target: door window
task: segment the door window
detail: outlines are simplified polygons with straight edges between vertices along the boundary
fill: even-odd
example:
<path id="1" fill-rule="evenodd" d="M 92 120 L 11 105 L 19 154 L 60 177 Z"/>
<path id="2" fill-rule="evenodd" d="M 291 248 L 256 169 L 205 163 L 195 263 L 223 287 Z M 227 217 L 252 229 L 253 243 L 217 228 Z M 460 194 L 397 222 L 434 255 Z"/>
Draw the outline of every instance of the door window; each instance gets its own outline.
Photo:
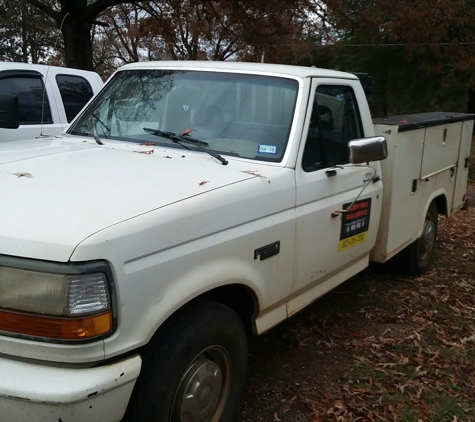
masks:
<path id="1" fill-rule="evenodd" d="M 93 95 L 93 91 L 88 81 L 83 77 L 71 75 L 57 75 L 56 79 L 64 106 L 68 122 L 71 122 Z"/>
<path id="2" fill-rule="evenodd" d="M 354 93 L 351 87 L 338 85 L 319 85 L 316 90 L 302 162 L 303 171 L 309 172 L 349 162 L 348 141 L 363 137 L 363 132 L 361 120 Z"/>
<path id="3" fill-rule="evenodd" d="M 20 115 L 20 124 L 24 125 L 35 124 L 52 124 L 51 110 L 41 75 L 30 72 L 23 74 L 14 74 L 6 71 L 4 75 L 0 74 L 0 92 L 10 94 L 16 95 L 18 99 Z"/>

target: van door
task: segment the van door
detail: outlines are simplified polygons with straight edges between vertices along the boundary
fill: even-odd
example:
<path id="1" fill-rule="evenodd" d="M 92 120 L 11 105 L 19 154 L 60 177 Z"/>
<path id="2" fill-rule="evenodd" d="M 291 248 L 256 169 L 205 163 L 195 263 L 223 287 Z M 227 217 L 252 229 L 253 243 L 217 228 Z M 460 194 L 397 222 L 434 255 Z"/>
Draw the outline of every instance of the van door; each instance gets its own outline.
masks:
<path id="1" fill-rule="evenodd" d="M 339 81 L 316 78 L 312 82 L 312 87 L 306 122 L 295 171 L 297 191 L 296 198 L 296 240 L 292 294 L 287 306 L 288 313 L 292 314 L 351 276 L 367 266 L 370 249 L 374 244 L 378 228 L 381 203 L 382 184 L 379 180 L 380 172 L 379 162 L 370 165 L 349 165 L 348 141 L 365 137 L 358 104 L 366 101 L 365 97 L 357 99 L 355 92 L 362 96 L 361 88 L 354 90 L 359 81 L 343 80 Z M 351 211 L 340 213 L 351 206 Z"/>

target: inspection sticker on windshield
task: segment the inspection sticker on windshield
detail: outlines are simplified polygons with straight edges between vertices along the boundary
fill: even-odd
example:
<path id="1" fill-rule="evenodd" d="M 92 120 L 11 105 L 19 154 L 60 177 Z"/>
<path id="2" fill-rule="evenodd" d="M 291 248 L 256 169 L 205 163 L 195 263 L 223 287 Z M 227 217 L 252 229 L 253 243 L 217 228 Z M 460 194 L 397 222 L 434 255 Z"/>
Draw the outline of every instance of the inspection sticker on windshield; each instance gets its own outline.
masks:
<path id="1" fill-rule="evenodd" d="M 343 204 L 343 210 L 348 210 L 342 216 L 342 222 L 340 234 L 340 239 L 338 247 L 338 251 L 342 251 L 364 242 L 367 240 L 370 218 L 371 198 L 357 201 L 350 207 L 351 203 Z"/>
<path id="2" fill-rule="evenodd" d="M 269 154 L 273 155 L 277 154 L 277 146 L 275 145 L 273 145 L 259 144 L 258 149 L 258 153 L 263 154 Z"/>

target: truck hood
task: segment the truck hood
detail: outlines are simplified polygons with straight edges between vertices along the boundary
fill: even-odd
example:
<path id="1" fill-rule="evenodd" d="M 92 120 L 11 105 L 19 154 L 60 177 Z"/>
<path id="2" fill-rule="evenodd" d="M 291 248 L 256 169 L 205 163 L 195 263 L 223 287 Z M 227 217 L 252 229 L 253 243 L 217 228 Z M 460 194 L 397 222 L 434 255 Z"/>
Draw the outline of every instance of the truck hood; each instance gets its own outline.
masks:
<path id="1" fill-rule="evenodd" d="M 276 171 L 278 167 L 233 160 L 226 166 L 204 153 L 164 147 L 146 147 L 135 144 L 107 142 L 102 147 L 89 138 L 82 139 L 57 137 L 45 139 L 0 143 L 0 254 L 64 262 L 68 261 L 76 246 L 84 239 L 101 230 L 134 217 L 206 192 L 256 177 L 251 172 L 262 172 Z"/>

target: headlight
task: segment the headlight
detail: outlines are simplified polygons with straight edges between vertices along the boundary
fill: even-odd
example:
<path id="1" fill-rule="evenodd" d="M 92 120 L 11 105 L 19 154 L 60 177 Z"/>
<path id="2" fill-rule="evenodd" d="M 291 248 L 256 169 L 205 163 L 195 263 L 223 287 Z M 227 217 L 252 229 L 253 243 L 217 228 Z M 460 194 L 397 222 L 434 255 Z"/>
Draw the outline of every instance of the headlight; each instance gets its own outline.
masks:
<path id="1" fill-rule="evenodd" d="M 4 266 L 0 266 L 0 330 L 17 334 L 63 340 L 71 340 L 88 339 L 110 333 L 113 328 L 113 321 L 108 280 L 106 274 L 102 272 L 71 274 L 37 271 L 27 269 Z"/>
<path id="2" fill-rule="evenodd" d="M 64 315 L 65 309 L 65 289 L 67 281 L 67 275 L 62 275 L 36 272 L 6 267 L 0 267 L 0 307 L 21 311 L 54 315 Z"/>

